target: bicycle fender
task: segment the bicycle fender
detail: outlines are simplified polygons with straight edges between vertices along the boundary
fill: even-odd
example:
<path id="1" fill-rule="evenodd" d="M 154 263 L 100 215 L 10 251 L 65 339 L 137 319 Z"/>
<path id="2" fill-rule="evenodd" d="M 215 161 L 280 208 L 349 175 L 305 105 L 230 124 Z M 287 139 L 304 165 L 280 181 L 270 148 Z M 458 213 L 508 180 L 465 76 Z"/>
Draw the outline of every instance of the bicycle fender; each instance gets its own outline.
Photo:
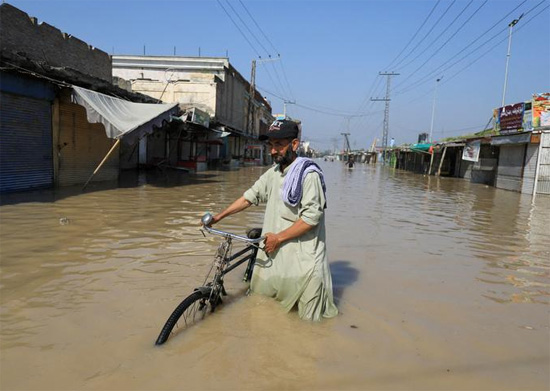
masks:
<path id="1" fill-rule="evenodd" d="M 210 295 L 211 291 L 211 289 L 210 287 L 202 286 L 201 287 L 195 288 L 194 291 L 200 291 L 202 293 L 206 295 Z"/>

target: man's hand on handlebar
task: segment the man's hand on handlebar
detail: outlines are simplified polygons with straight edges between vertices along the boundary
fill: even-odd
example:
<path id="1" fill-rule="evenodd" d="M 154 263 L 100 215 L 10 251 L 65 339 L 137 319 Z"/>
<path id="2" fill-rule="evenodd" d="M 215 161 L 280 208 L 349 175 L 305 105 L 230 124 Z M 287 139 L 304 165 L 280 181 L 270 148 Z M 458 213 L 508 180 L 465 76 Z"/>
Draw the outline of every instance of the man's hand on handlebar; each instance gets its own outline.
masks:
<path id="1" fill-rule="evenodd" d="M 282 242 L 277 234 L 271 233 L 267 233 L 265 234 L 264 247 L 264 251 L 268 254 L 270 254 L 276 251 L 281 244 Z"/>
<path id="2" fill-rule="evenodd" d="M 214 216 L 209 213 L 206 213 L 201 219 L 199 225 L 202 226 L 210 227 L 215 224 L 219 222 L 222 218 L 221 216 L 220 218 L 220 214 L 218 214 Z"/>

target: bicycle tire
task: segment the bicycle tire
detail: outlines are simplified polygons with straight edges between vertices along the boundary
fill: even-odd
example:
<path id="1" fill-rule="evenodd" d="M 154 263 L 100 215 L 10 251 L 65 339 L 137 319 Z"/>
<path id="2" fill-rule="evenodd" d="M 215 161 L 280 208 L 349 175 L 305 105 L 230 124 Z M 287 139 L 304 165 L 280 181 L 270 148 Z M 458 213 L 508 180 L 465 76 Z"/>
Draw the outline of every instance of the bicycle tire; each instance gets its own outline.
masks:
<path id="1" fill-rule="evenodd" d="M 182 329 L 186 329 L 204 318 L 209 313 L 213 312 L 215 308 L 213 308 L 209 299 L 211 290 L 198 289 L 182 301 L 174 310 L 164 325 L 154 345 L 161 345 L 165 343 L 170 336 L 174 328 L 182 316 L 185 323 Z"/>

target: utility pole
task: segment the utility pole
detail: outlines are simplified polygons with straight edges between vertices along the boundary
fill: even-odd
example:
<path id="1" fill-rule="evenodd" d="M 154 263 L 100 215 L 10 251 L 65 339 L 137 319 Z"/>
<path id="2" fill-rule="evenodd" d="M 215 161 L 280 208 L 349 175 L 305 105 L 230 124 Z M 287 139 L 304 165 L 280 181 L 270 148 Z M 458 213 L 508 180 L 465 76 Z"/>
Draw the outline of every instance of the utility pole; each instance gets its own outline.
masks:
<path id="1" fill-rule="evenodd" d="M 436 102 L 437 88 L 439 83 L 443 76 L 440 78 L 436 79 L 436 82 L 434 90 L 434 95 L 432 109 L 432 114 L 430 130 L 429 137 L 429 141 L 431 144 L 432 140 L 432 135 L 434 123 L 435 113 Z"/>
<path id="2" fill-rule="evenodd" d="M 286 105 L 289 104 L 294 104 L 297 102 L 294 100 L 284 100 L 283 103 L 284 109 L 283 113 L 285 120 L 287 116 L 286 114 L 287 112 Z"/>
<path id="3" fill-rule="evenodd" d="M 508 72 L 509 63 L 509 59 L 511 55 L 511 46 L 512 32 L 513 28 L 519 21 L 524 15 L 525 14 L 521 14 L 519 18 L 515 19 L 508 25 L 509 27 L 508 48 L 506 60 L 505 73 L 503 92 L 501 108 L 505 106 L 505 99 L 507 86 Z"/>
<path id="4" fill-rule="evenodd" d="M 253 123 L 254 119 L 253 106 L 253 101 L 255 97 L 255 88 L 256 66 L 256 60 L 252 60 L 251 74 L 251 78 L 249 94 L 248 109 L 248 113 L 247 130 L 249 134 L 253 134 Z"/>
<path id="5" fill-rule="evenodd" d="M 387 76 L 387 80 L 386 97 L 384 98 L 371 98 L 371 101 L 384 101 L 385 103 L 384 120 L 384 124 L 382 145 L 384 149 L 383 152 L 383 164 L 386 165 L 386 153 L 388 141 L 389 125 L 389 118 L 390 98 L 390 94 L 391 76 L 396 76 L 400 73 L 390 72 L 379 72 L 379 75 Z"/>
<path id="6" fill-rule="evenodd" d="M 351 134 L 349 133 L 341 133 L 341 135 L 343 135 L 345 139 L 344 142 L 344 148 L 346 155 L 347 159 L 345 160 L 349 162 L 349 157 L 351 149 L 350 146 L 348 136 Z"/>

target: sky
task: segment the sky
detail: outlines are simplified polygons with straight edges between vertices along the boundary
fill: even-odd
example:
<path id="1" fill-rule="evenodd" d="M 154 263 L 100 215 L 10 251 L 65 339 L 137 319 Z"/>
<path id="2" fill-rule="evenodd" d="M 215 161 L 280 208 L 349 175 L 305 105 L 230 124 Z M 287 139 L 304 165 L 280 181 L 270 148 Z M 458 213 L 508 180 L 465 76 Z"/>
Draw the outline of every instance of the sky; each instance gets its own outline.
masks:
<path id="1" fill-rule="evenodd" d="M 397 145 L 417 142 L 419 133 L 432 131 L 433 140 L 480 131 L 488 124 L 494 108 L 500 107 L 503 95 L 510 22 L 523 16 L 513 28 L 505 103 L 510 104 L 529 100 L 534 93 L 550 92 L 550 0 L 373 0 L 341 1 L 186 0 L 161 1 L 145 0 L 70 0 L 10 0 L 5 2 L 110 54 L 165 55 L 229 57 L 230 63 L 249 80 L 252 59 L 257 61 L 256 82 L 258 89 L 271 102 L 274 113 L 282 113 L 286 102 L 287 115 L 302 121 L 304 138 L 317 150 L 339 150 L 345 145 L 342 133 L 348 133 L 352 149 L 369 148 L 376 139 L 380 146 L 383 132 L 385 102 L 370 99 L 385 99 L 390 78 L 389 139 L 394 138 Z M 379 73 L 396 73 L 389 77 Z"/>

